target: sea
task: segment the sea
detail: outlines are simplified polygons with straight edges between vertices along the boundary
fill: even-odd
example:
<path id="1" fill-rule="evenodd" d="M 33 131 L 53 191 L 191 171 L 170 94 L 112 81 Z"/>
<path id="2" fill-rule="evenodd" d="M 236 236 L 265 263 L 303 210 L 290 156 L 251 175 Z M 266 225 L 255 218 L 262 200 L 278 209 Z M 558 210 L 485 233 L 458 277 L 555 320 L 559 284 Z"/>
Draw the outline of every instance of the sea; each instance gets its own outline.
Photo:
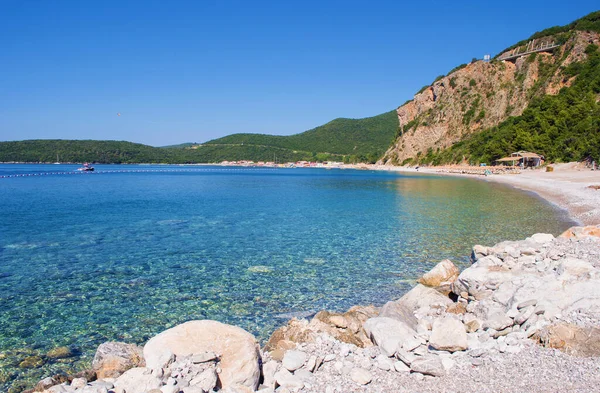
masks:
<path id="1" fill-rule="evenodd" d="M 274 330 L 293 316 L 309 317 L 321 309 L 343 311 L 354 305 L 380 305 L 407 292 L 419 276 L 447 257 L 462 268 L 469 265 L 470 248 L 475 244 L 492 245 L 500 241 L 521 239 L 539 231 L 557 235 L 574 223 L 565 212 L 532 194 L 501 185 L 465 178 L 366 170 L 147 165 L 97 165 L 94 173 L 76 172 L 78 165 L 0 164 L 0 391 L 19 391 L 52 374 L 77 372 L 89 366 L 99 343 L 113 340 L 141 344 L 159 332 L 191 319 L 212 319 L 242 327 L 264 342 Z M 59 347 L 68 347 L 69 358 L 52 358 L 47 352 Z"/>

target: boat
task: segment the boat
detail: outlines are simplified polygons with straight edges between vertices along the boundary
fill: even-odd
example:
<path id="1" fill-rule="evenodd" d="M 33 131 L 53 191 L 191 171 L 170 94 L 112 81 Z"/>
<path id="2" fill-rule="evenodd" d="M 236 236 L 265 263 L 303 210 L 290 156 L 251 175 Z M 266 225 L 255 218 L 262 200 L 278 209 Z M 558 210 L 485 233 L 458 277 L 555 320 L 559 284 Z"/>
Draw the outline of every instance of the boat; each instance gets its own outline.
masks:
<path id="1" fill-rule="evenodd" d="M 78 168 L 77 167 L 77 171 L 87 172 L 91 172 L 95 170 L 94 167 L 90 166 L 90 164 L 86 162 L 87 163 L 84 163 L 82 167 Z"/>

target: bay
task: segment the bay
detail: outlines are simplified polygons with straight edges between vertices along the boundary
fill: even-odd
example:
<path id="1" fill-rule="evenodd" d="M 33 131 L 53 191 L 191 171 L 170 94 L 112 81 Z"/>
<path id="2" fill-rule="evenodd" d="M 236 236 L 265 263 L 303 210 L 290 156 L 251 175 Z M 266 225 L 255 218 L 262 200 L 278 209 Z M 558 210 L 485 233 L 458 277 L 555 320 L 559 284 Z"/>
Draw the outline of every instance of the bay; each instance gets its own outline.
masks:
<path id="1" fill-rule="evenodd" d="M 533 195 L 501 185 L 462 178 L 350 170 L 250 168 L 209 166 L 96 165 L 97 173 L 75 173 L 76 165 L 44 165 L 2 164 L 0 168 L 0 391 L 59 372 L 71 372 L 88 367 L 98 344 L 110 340 L 142 343 L 155 334 L 190 319 L 213 319 L 241 326 L 263 340 L 291 315 L 310 315 L 321 309 L 342 311 L 356 304 L 382 304 L 405 293 L 420 275 L 446 257 L 465 267 L 473 244 L 491 245 L 502 240 L 520 239 L 537 232 L 558 234 L 573 224 L 565 213 Z M 59 360 L 43 358 L 48 351 L 59 346 L 72 346 L 75 357 Z M 21 369 L 18 364 L 28 356 L 41 356 L 45 362 L 41 368 Z"/>

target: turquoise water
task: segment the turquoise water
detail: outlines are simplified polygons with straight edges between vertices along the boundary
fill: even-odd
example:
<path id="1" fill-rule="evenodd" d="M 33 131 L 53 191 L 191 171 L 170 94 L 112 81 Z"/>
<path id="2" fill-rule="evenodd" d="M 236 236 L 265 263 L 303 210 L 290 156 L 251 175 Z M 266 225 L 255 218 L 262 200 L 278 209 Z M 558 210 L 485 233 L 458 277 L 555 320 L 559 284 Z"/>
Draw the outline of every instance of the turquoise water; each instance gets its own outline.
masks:
<path id="1" fill-rule="evenodd" d="M 533 196 L 507 187 L 468 179 L 349 170 L 97 165 L 96 169 L 107 173 L 0 178 L 0 391 L 61 371 L 70 372 L 88 366 L 98 344 L 110 340 L 142 343 L 156 333 L 187 320 L 208 318 L 239 325 L 263 339 L 295 313 L 313 313 L 321 309 L 344 310 L 355 304 L 378 304 L 403 294 L 417 277 L 445 257 L 465 266 L 471 246 L 477 243 L 490 245 L 504 239 L 520 239 L 538 231 L 558 234 L 572 224 L 564 213 Z M 76 165 L 0 165 L 0 175 L 72 172 Z M 55 361 L 44 356 L 50 349 L 68 345 L 76 356 Z M 41 356 L 44 366 L 33 369 L 19 368 L 19 362 L 31 355 Z"/>

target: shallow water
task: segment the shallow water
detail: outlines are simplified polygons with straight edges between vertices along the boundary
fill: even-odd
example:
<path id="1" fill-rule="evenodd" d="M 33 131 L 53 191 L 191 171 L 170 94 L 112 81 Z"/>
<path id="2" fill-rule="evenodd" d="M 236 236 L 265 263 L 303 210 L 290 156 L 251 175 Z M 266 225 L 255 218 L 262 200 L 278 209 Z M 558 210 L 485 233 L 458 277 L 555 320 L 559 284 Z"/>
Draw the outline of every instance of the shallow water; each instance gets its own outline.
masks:
<path id="1" fill-rule="evenodd" d="M 324 308 L 342 311 L 356 304 L 381 304 L 404 293 L 421 274 L 445 257 L 466 266 L 472 244 L 491 245 L 502 240 L 523 238 L 537 232 L 559 233 L 572 224 L 565 213 L 531 195 L 501 185 L 459 178 L 348 170 L 99 165 L 96 169 L 107 173 L 0 178 L 0 391 L 61 371 L 80 370 L 89 364 L 98 344 L 108 340 L 142 343 L 156 333 L 187 320 L 209 318 L 241 326 L 263 339 L 294 314 L 308 315 Z M 75 165 L 0 165 L 0 174 L 73 172 Z M 70 345 L 77 356 L 55 361 L 43 357 L 50 349 Z M 31 355 L 41 355 L 45 366 L 34 369 L 19 368 L 19 362 Z"/>

